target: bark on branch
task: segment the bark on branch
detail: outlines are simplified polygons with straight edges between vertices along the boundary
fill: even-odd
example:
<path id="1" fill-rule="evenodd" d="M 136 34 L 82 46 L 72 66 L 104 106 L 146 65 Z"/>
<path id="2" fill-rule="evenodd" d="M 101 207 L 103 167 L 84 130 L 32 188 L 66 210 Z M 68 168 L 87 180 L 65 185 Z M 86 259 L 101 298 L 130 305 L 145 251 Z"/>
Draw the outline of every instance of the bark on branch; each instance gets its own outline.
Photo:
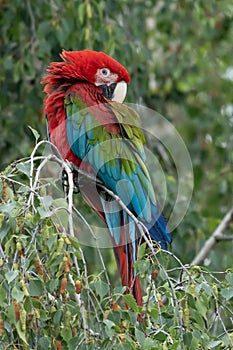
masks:
<path id="1" fill-rule="evenodd" d="M 219 241 L 226 240 L 233 240 L 233 235 L 230 236 L 224 235 L 224 231 L 228 228 L 230 224 L 233 220 L 233 207 L 232 207 L 222 220 L 208 240 L 205 243 L 203 247 L 191 263 L 191 264 L 196 265 L 200 265 L 201 263 L 206 257 L 213 248 Z"/>

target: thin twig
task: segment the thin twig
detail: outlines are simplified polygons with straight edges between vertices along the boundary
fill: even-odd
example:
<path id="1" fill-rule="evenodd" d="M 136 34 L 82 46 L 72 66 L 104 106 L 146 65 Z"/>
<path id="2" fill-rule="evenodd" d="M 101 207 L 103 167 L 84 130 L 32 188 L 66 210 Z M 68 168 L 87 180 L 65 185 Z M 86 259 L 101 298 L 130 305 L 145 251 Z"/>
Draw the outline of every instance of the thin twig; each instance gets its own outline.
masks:
<path id="1" fill-rule="evenodd" d="M 5 254 L 2 247 L 1 243 L 0 242 L 0 258 L 4 259 L 5 260 L 6 259 Z"/>
<path id="2" fill-rule="evenodd" d="M 218 242 L 221 241 L 231 241 L 232 240 L 233 242 L 233 235 L 219 235 L 221 236 L 217 236 L 215 237 Z"/>

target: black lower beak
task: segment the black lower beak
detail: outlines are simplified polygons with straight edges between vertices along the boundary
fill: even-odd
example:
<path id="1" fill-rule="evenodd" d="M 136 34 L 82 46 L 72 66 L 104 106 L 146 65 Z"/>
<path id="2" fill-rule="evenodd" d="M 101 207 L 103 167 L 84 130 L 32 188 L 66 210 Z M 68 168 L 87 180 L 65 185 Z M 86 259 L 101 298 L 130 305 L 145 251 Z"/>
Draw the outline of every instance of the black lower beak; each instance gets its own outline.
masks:
<path id="1" fill-rule="evenodd" d="M 114 91 L 116 87 L 117 83 L 113 83 L 109 85 L 105 84 L 97 86 L 102 89 L 102 94 L 103 92 L 104 97 L 106 97 L 106 98 L 111 100 L 113 96 Z"/>

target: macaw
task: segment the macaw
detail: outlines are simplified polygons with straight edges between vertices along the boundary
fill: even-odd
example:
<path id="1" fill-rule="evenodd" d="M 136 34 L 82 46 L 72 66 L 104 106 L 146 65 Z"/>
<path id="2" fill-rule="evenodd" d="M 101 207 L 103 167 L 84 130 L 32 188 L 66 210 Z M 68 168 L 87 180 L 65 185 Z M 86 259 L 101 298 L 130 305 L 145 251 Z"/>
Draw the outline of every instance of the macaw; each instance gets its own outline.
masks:
<path id="1" fill-rule="evenodd" d="M 158 208 L 149 173 L 146 167 L 144 148 L 145 138 L 139 126 L 139 116 L 135 111 L 123 104 L 125 98 L 130 77 L 125 67 L 104 53 L 89 50 L 79 51 L 63 51 L 61 54 L 62 62 L 52 62 L 47 69 L 47 73 L 42 81 L 46 95 L 44 101 L 44 110 L 47 120 L 48 136 L 51 142 L 57 147 L 63 158 L 74 164 L 78 168 L 95 175 L 105 186 L 119 197 L 129 211 L 147 227 L 151 239 L 159 243 L 162 248 L 166 250 L 171 241 L 165 218 Z M 102 190 L 94 188 L 90 181 L 85 181 L 81 191 L 85 199 L 106 224 L 110 234 L 116 260 L 121 277 L 122 285 L 127 287 L 127 293 L 132 293 L 139 306 L 143 304 L 141 284 L 133 263 L 137 260 L 140 239 L 137 226 L 134 220 L 122 206 Z"/>

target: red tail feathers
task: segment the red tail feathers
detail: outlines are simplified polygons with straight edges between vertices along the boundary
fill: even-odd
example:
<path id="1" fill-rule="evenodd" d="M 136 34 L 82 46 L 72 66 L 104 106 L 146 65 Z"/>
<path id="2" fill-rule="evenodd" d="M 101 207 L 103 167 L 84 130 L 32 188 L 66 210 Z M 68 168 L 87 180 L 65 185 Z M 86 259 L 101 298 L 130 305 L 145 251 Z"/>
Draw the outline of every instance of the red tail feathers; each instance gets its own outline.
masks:
<path id="1" fill-rule="evenodd" d="M 142 298 L 142 292 L 140 280 L 138 276 L 136 275 L 135 277 L 135 271 L 133 258 L 132 253 L 132 243 L 127 243 L 129 244 L 114 247 L 114 251 L 117 263 L 120 273 L 122 281 L 122 285 L 127 287 L 126 293 L 132 293 L 134 296 L 138 305 L 141 306 L 143 305 Z"/>

